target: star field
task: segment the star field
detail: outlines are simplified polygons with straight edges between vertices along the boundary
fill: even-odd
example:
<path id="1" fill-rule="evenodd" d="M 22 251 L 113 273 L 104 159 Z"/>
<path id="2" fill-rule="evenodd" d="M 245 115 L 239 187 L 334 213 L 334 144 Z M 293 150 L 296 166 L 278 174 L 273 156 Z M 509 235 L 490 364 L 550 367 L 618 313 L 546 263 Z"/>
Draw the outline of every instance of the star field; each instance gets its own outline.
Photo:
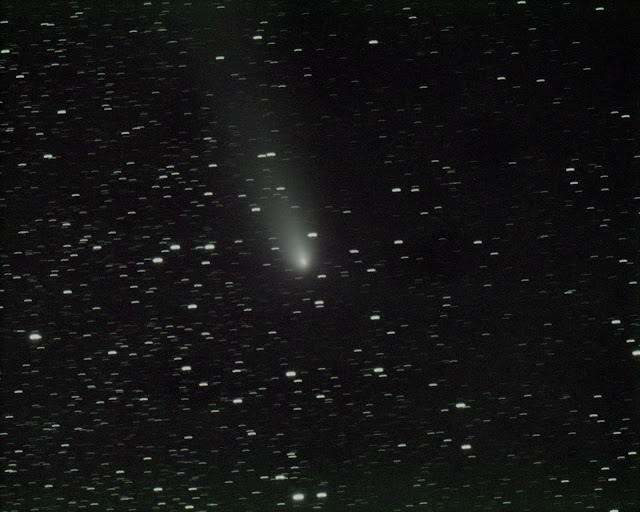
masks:
<path id="1" fill-rule="evenodd" d="M 2 402 L 0 503 L 5 511 L 394 511 L 634 511 L 640 508 L 640 347 L 638 328 L 638 60 L 634 45 L 639 9 L 612 2 L 310 2 L 258 1 L 3 2 L 0 72 L 3 247 L 1 255 Z"/>

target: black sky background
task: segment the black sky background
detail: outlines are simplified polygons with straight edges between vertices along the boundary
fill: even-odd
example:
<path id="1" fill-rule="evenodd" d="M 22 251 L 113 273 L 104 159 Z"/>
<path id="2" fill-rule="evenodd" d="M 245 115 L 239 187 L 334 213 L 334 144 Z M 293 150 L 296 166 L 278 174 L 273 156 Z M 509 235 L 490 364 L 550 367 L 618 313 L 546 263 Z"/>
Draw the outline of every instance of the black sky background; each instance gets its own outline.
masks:
<path id="1" fill-rule="evenodd" d="M 639 8 L 624 2 L 231 2 L 2 2 L 2 117 L 2 402 L 0 502 L 3 510 L 185 510 L 530 511 L 636 510 L 640 507 L 638 305 L 638 61 L 634 43 Z M 308 240 L 312 264 L 302 271 L 281 255 L 275 204 L 285 205 L 296 223 L 319 236 Z"/>

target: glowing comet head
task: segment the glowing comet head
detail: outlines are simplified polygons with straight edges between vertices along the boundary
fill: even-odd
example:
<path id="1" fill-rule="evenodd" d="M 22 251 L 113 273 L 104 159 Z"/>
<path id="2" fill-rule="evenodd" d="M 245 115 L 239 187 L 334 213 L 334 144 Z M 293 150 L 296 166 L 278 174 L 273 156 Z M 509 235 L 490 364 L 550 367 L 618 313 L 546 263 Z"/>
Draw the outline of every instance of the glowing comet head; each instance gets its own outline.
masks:
<path id="1" fill-rule="evenodd" d="M 292 255 L 291 262 L 299 271 L 303 271 L 309 268 L 311 261 L 308 249 L 304 247 L 299 247 L 294 250 Z"/>
<path id="2" fill-rule="evenodd" d="M 307 268 L 309 264 L 309 260 L 306 254 L 302 253 L 298 255 L 297 260 L 297 264 L 299 268 L 303 269 Z"/>
<path id="3" fill-rule="evenodd" d="M 292 209 L 288 210 L 276 210 L 274 213 L 276 228 L 275 229 L 282 253 L 285 257 L 285 264 L 291 269 L 303 274 L 314 266 L 315 240 L 310 240 L 318 237 L 316 232 L 306 232 L 303 221 L 297 209 Z"/>
<path id="4" fill-rule="evenodd" d="M 295 236 L 288 240 L 285 244 L 285 251 L 287 255 L 288 264 L 294 269 L 299 272 L 305 272 L 311 268 L 313 263 L 313 248 L 300 237 Z"/>

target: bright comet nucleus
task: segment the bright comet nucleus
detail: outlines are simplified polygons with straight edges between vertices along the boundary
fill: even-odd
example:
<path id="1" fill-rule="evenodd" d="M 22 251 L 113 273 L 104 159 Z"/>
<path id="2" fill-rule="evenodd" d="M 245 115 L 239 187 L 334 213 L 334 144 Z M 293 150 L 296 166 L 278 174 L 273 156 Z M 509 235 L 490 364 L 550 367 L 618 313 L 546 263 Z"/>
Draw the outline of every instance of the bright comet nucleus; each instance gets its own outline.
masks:
<path id="1" fill-rule="evenodd" d="M 304 270 L 308 268 L 310 264 L 310 257 L 306 249 L 298 249 L 295 253 L 294 261 L 293 262 L 299 270 Z"/>

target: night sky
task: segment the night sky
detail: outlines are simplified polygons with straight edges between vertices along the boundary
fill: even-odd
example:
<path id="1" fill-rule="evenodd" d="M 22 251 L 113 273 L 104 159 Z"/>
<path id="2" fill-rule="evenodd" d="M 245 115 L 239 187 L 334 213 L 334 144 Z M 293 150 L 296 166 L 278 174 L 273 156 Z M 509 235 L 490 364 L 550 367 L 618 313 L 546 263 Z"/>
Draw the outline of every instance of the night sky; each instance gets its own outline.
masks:
<path id="1" fill-rule="evenodd" d="M 640 353 L 638 291 L 639 56 L 635 53 L 640 7 L 613 1 L 343 1 L 43 2 L 8 0 L 0 10 L 2 217 L 0 493 L 1 511 L 214 511 L 227 512 L 570 511 L 640 511 Z"/>

